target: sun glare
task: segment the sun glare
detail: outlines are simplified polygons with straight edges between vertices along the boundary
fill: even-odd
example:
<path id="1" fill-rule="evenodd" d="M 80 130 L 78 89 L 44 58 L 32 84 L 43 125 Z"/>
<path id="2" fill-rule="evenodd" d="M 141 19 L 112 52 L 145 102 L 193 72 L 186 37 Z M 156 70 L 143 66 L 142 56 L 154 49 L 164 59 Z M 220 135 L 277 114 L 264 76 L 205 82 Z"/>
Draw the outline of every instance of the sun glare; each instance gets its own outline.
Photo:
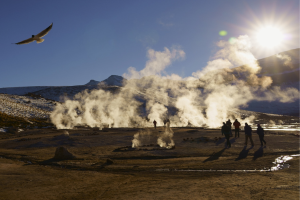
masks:
<path id="1" fill-rule="evenodd" d="M 266 27 L 262 28 L 257 32 L 256 37 L 258 44 L 262 46 L 263 47 L 268 48 L 272 48 L 277 47 L 282 43 L 283 39 L 283 35 L 279 28 L 273 27 L 269 26 L 271 27 Z"/>

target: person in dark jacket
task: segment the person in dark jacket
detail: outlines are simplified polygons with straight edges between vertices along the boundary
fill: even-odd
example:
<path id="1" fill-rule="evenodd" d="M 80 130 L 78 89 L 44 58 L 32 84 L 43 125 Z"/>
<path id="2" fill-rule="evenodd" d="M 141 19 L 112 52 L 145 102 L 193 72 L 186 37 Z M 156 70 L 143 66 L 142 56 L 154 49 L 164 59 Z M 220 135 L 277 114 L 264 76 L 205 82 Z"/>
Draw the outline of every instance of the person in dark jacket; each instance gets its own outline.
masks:
<path id="1" fill-rule="evenodd" d="M 227 122 L 226 123 L 226 124 L 230 129 L 230 137 L 234 136 L 232 134 L 231 128 L 232 124 L 232 123 L 229 118 Z"/>
<path id="2" fill-rule="evenodd" d="M 245 124 L 244 130 L 245 132 L 245 146 L 247 146 L 247 143 L 249 137 L 252 146 L 254 146 L 254 144 L 252 138 L 252 129 L 246 122 Z"/>
<path id="3" fill-rule="evenodd" d="M 222 131 L 222 136 L 224 133 L 226 140 L 227 138 L 227 146 L 230 147 L 231 147 L 231 145 L 230 140 L 229 142 L 231 128 L 226 124 L 223 122 Z"/>
<path id="4" fill-rule="evenodd" d="M 236 119 L 234 123 L 233 124 L 235 127 L 235 138 L 238 136 L 239 139 L 239 127 L 241 126 L 240 122 Z"/>
<path id="5" fill-rule="evenodd" d="M 222 135 L 224 135 L 225 130 L 225 126 L 226 126 L 225 122 L 223 122 L 223 126 L 221 128 Z"/>
<path id="6" fill-rule="evenodd" d="M 153 123 L 156 130 L 156 125 L 157 123 L 154 119 Z"/>
<path id="7" fill-rule="evenodd" d="M 266 146 L 266 141 L 264 139 L 264 130 L 260 125 L 259 123 L 257 126 L 257 134 L 259 135 L 260 143 L 261 141 L 261 146 L 263 146 L 263 141 Z"/>

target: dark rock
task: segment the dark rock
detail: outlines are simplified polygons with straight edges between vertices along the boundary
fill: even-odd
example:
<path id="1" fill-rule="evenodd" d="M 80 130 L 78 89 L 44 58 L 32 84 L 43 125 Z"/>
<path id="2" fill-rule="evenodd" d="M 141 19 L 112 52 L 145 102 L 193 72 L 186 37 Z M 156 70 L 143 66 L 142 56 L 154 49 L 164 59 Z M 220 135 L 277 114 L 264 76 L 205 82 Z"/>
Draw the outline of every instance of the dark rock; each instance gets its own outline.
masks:
<path id="1" fill-rule="evenodd" d="M 55 152 L 55 154 L 54 159 L 61 160 L 69 159 L 73 159 L 76 158 L 73 154 L 69 152 L 67 148 L 63 147 L 58 147 Z"/>
<path id="2" fill-rule="evenodd" d="M 109 165 L 114 163 L 113 162 L 111 159 L 107 159 L 106 163 Z"/>

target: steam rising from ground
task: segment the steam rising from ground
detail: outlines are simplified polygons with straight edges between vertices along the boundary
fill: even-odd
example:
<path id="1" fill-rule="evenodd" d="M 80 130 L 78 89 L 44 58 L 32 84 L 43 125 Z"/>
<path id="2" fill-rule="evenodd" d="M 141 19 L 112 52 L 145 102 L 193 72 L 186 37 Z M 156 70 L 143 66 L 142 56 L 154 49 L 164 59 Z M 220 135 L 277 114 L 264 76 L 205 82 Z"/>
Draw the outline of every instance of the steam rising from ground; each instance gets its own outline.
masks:
<path id="1" fill-rule="evenodd" d="M 175 144 L 172 138 L 173 138 L 173 131 L 170 127 L 170 123 L 168 122 L 167 122 L 165 127 L 164 128 L 164 132 L 160 135 L 155 134 L 157 133 L 153 133 L 148 129 L 144 130 L 140 130 L 139 132 L 134 135 L 134 139 L 132 141 L 132 148 L 135 148 L 156 143 L 161 147 L 170 148 L 171 148 L 176 145 Z"/>
<path id="2" fill-rule="evenodd" d="M 266 76 L 258 77 L 257 74 L 260 70 L 256 59 L 250 51 L 251 47 L 250 39 L 246 36 L 239 36 L 233 44 L 222 40 L 217 45 L 221 48 L 202 70 L 194 72 L 191 77 L 183 78 L 176 74 L 166 75 L 165 69 L 176 60 L 184 59 L 185 55 L 184 51 L 177 47 L 169 49 L 165 47 L 163 51 L 148 50 L 148 59 L 145 68 L 139 71 L 132 67 L 129 68 L 127 73 L 122 75 L 129 80 L 116 92 L 111 92 L 100 89 L 99 90 L 87 91 L 77 94 L 73 100 L 67 100 L 62 105 L 57 105 L 54 111 L 51 115 L 52 122 L 60 129 L 65 129 L 72 128 L 77 125 L 87 125 L 93 127 L 102 127 L 104 123 L 116 127 L 143 127 L 152 126 L 153 120 L 156 120 L 158 126 L 163 125 L 163 120 L 169 118 L 171 122 L 172 126 L 185 126 L 189 125 L 196 126 L 220 127 L 225 120 L 230 119 L 232 120 L 237 119 L 241 122 L 248 122 L 254 119 L 254 115 L 242 120 L 240 116 L 234 112 L 236 109 L 245 107 L 249 101 L 254 99 L 264 101 L 266 100 L 271 101 L 278 100 L 282 102 L 288 102 L 293 101 L 299 98 L 299 91 L 294 88 L 285 89 L 284 91 L 277 87 L 269 88 L 272 83 L 272 79 Z M 146 116 L 141 116 L 140 111 L 144 105 L 146 112 Z M 145 99 L 145 105 L 140 101 L 136 99 Z M 144 137 L 142 133 L 135 137 Z M 169 111 L 173 108 L 173 114 Z M 134 138 L 140 141 L 142 139 Z"/>
<path id="3" fill-rule="evenodd" d="M 141 130 L 137 133 L 134 135 L 134 139 L 132 141 L 132 148 L 135 148 L 145 145 L 153 144 L 153 141 L 155 144 L 155 136 L 150 133 L 152 132 L 148 129 L 144 130 Z"/>
<path id="4" fill-rule="evenodd" d="M 175 146 L 175 144 L 172 138 L 173 138 L 173 133 L 174 133 L 172 129 L 170 127 L 170 123 L 168 122 L 167 121 L 164 132 L 162 135 L 161 134 L 157 140 L 157 144 L 161 147 L 171 148 L 171 147 Z"/>

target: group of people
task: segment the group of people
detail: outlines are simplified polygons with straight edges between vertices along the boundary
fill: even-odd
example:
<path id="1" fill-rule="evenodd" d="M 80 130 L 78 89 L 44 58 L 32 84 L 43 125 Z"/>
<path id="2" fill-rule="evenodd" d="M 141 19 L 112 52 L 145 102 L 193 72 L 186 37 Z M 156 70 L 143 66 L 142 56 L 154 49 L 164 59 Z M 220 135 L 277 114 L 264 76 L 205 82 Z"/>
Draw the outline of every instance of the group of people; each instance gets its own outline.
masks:
<path id="1" fill-rule="evenodd" d="M 231 123 L 230 119 L 225 123 L 224 121 L 221 131 L 222 131 L 222 135 L 224 134 L 227 141 L 227 146 L 230 147 L 231 147 L 231 143 L 230 143 L 229 139 L 232 135 L 231 128 L 232 123 Z M 245 146 L 247 146 L 248 141 L 248 137 L 250 141 L 252 146 L 254 146 L 254 144 L 252 138 L 252 130 L 251 126 L 248 125 L 248 123 L 245 123 L 244 132 L 245 130 Z M 261 124 L 257 124 L 257 133 L 259 137 L 262 146 L 263 146 L 263 142 L 266 146 L 266 142 L 264 139 L 264 129 L 259 125 Z M 239 133 L 240 127 L 241 125 L 237 118 L 233 124 L 235 128 L 235 138 L 239 137 Z"/>
<path id="2" fill-rule="evenodd" d="M 224 134 L 227 141 L 227 146 L 231 148 L 231 144 L 229 138 L 232 137 L 233 137 L 231 128 L 232 124 L 232 123 L 229 118 L 229 120 L 225 123 L 224 121 L 223 123 L 222 130 L 221 128 L 222 135 Z M 245 146 L 247 146 L 248 140 L 249 139 L 251 143 L 252 146 L 254 146 L 254 144 L 252 138 L 252 130 L 251 126 L 248 125 L 248 123 L 245 123 L 244 132 L 245 130 Z M 266 146 L 266 142 L 264 139 L 264 129 L 259 125 L 261 124 L 257 124 L 257 134 L 258 134 L 262 147 L 264 143 Z M 235 128 L 235 138 L 239 138 L 239 133 L 240 127 L 241 125 L 237 118 L 233 124 Z M 170 120 L 168 119 L 166 119 L 162 122 L 164 122 L 164 126 L 169 122 L 170 124 Z M 156 130 L 156 124 L 158 123 L 155 120 L 153 121 L 154 127 Z"/>

